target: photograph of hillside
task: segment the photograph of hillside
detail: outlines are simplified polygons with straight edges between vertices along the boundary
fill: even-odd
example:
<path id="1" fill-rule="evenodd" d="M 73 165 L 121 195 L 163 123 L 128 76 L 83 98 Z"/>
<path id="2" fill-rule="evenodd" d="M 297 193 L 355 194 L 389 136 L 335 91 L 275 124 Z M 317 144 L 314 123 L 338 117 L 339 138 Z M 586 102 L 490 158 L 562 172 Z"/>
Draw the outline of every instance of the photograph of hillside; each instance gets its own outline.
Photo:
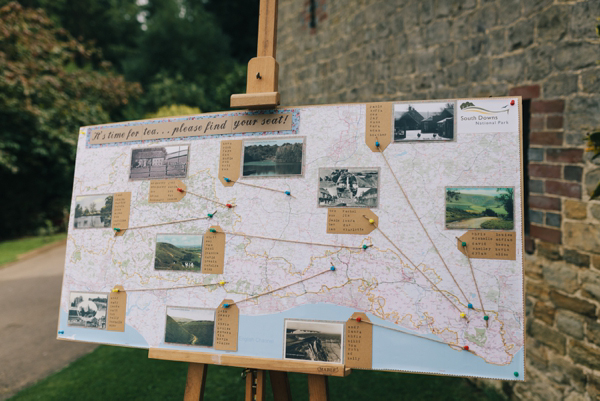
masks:
<path id="1" fill-rule="evenodd" d="M 506 187 L 457 187 L 455 188 L 446 188 L 446 228 L 451 229 L 491 229 L 510 230 L 514 229 L 514 189 Z"/>
<path id="2" fill-rule="evenodd" d="M 174 270 L 183 271 L 200 272 L 201 268 L 203 236 L 199 235 L 169 234 L 158 234 L 156 240 L 155 261 L 154 266 L 156 270 Z"/>
<path id="3" fill-rule="evenodd" d="M 284 359 L 290 359 L 337 363 L 342 363 L 343 347 L 342 348 L 343 323 L 316 321 L 306 321 L 286 319 L 285 324 L 285 330 Z"/>
<path id="4" fill-rule="evenodd" d="M 167 307 L 165 334 L 165 343 L 173 343 L 209 347 L 213 347 L 215 311 L 211 309 L 199 309 L 176 307 Z"/>

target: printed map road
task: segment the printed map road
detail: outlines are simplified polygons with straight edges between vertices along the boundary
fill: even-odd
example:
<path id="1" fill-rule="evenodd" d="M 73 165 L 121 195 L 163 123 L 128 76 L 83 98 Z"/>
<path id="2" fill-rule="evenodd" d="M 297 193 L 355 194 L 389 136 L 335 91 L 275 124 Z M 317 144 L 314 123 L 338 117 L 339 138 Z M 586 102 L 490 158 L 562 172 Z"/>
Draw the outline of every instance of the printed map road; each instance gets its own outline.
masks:
<path id="1" fill-rule="evenodd" d="M 481 224 L 487 221 L 492 220 L 497 220 L 497 217 L 479 217 L 481 218 L 476 218 L 465 220 L 452 222 L 447 224 L 447 228 L 452 229 L 456 229 L 481 228 Z"/>
<path id="2" fill-rule="evenodd" d="M 0 345 L 0 400 L 5 400 L 21 389 L 64 367 L 72 361 L 94 349 L 95 345 L 56 340 L 61 287 L 66 250 L 63 244 L 30 258 L 0 269 Z"/>

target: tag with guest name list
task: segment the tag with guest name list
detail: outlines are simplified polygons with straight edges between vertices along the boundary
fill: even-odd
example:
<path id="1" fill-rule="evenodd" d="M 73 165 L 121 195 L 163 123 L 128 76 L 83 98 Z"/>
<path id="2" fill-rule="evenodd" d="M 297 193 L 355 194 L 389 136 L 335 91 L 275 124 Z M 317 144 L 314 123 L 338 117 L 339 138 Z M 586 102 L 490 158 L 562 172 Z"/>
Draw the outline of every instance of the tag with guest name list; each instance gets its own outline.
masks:
<path id="1" fill-rule="evenodd" d="M 125 231 L 129 225 L 131 194 L 130 192 L 121 192 L 113 195 L 112 223 L 112 228 L 119 228 L 120 230 L 115 232 L 115 236 L 120 236 L 124 235 Z"/>
<path id="2" fill-rule="evenodd" d="M 327 234 L 370 234 L 379 224 L 378 216 L 373 213 L 370 209 L 354 208 L 329 208 L 327 218 Z M 370 219 L 374 220 L 374 224 L 370 224 Z"/>
<path id="3" fill-rule="evenodd" d="M 179 202 L 184 198 L 187 187 L 181 180 L 175 179 L 171 180 L 150 180 L 149 199 L 148 198 L 149 203 L 160 203 Z M 178 191 L 178 188 L 182 188 L 184 192 Z"/>
<path id="4" fill-rule="evenodd" d="M 373 327 L 365 313 L 355 312 L 350 319 L 346 322 L 345 331 L 346 335 L 345 342 L 345 365 L 349 368 L 364 369 L 368 370 L 372 369 L 372 353 Z M 358 317 L 362 320 L 360 322 L 356 320 Z"/>
<path id="5" fill-rule="evenodd" d="M 215 350 L 237 351 L 238 343 L 239 315 L 239 310 L 236 304 L 233 303 L 233 300 L 225 299 L 219 306 L 216 312 L 215 325 L 215 339 L 214 346 Z M 229 303 L 229 307 L 225 308 L 222 306 Z"/>
<path id="6" fill-rule="evenodd" d="M 122 285 L 118 285 L 113 288 L 120 290 L 117 292 L 112 292 L 109 294 L 106 318 L 106 331 L 116 331 L 125 332 L 125 326 L 127 302 L 127 295 Z"/>
<path id="7" fill-rule="evenodd" d="M 478 230 L 474 231 L 468 231 L 457 240 L 457 248 L 464 254 L 473 259 L 516 260 L 516 233 L 508 231 L 489 231 Z M 462 246 L 462 242 L 466 243 L 466 249 Z"/>

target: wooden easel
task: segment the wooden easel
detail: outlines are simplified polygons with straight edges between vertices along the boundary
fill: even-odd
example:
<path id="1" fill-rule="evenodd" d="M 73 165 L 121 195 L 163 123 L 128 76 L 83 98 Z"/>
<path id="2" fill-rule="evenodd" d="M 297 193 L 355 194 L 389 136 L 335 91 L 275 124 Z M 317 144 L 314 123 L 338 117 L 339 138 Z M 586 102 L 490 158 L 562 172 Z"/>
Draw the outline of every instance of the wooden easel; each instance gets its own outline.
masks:
<path id="1" fill-rule="evenodd" d="M 209 364 L 242 367 L 246 369 L 246 401 L 261 401 L 265 399 L 266 376 L 268 372 L 275 401 L 292 401 L 287 372 L 304 373 L 308 375 L 309 400 L 314 401 L 328 401 L 328 385 L 327 376 L 346 376 L 352 371 L 343 365 L 261 358 L 244 357 L 228 354 L 213 354 L 157 349 L 149 349 L 149 358 L 177 361 L 189 362 L 184 401 L 202 401 Z M 247 77 L 247 94 L 232 94 L 231 99 L 231 107 L 252 109 L 275 108 L 280 104 L 280 96 L 278 92 L 278 64 L 275 58 L 276 50 L 278 0 L 260 0 L 258 43 L 257 56 L 249 61 Z"/>

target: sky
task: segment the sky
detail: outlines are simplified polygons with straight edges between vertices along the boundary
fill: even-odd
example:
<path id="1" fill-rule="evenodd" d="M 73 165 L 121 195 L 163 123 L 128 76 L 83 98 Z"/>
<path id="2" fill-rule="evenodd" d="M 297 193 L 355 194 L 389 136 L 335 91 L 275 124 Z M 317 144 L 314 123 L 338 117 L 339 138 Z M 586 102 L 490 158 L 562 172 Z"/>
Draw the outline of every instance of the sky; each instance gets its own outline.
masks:
<path id="1" fill-rule="evenodd" d="M 273 140 L 249 141 L 245 141 L 244 143 L 244 147 L 249 146 L 264 145 L 262 146 L 271 145 L 282 145 L 286 143 L 293 144 L 299 143 L 303 143 L 303 138 L 285 138 L 281 139 Z"/>
<path id="2" fill-rule="evenodd" d="M 394 104 L 394 112 L 403 112 L 408 111 L 408 106 L 412 106 L 415 109 L 421 113 L 426 112 L 440 112 L 441 110 L 448 102 L 432 102 L 422 103 L 417 102 L 413 103 Z"/>
<path id="3" fill-rule="evenodd" d="M 197 247 L 202 246 L 203 235 L 184 235 L 162 234 L 157 234 L 156 242 L 165 242 L 180 247 Z"/>
<path id="4" fill-rule="evenodd" d="M 101 208 L 105 206 L 105 200 L 107 196 L 111 196 L 112 195 L 100 195 L 80 196 L 76 197 L 76 202 L 84 209 L 89 207 L 91 203 L 95 203 L 96 209 L 99 212 Z"/>
<path id="5" fill-rule="evenodd" d="M 198 321 L 215 321 L 215 311 L 211 309 L 195 309 L 187 308 L 171 307 L 167 307 L 167 315 L 173 318 L 181 318 L 192 319 Z"/>
<path id="6" fill-rule="evenodd" d="M 342 334 L 343 328 L 343 323 L 335 323 L 315 321 L 306 321 L 290 320 L 286 320 L 286 329 L 301 330 L 316 330 L 323 333 L 332 334 Z"/>
<path id="7" fill-rule="evenodd" d="M 496 191 L 497 187 L 491 187 L 487 188 L 481 187 L 472 188 L 458 187 L 455 187 L 451 188 L 446 188 L 454 191 L 458 191 L 464 194 L 477 195 L 495 196 L 500 195 L 500 193 Z"/>
<path id="8" fill-rule="evenodd" d="M 165 146 L 165 147 L 167 154 L 170 154 L 181 151 L 186 151 L 181 154 L 187 154 L 188 146 L 189 145 L 184 145 L 186 146 Z"/>

